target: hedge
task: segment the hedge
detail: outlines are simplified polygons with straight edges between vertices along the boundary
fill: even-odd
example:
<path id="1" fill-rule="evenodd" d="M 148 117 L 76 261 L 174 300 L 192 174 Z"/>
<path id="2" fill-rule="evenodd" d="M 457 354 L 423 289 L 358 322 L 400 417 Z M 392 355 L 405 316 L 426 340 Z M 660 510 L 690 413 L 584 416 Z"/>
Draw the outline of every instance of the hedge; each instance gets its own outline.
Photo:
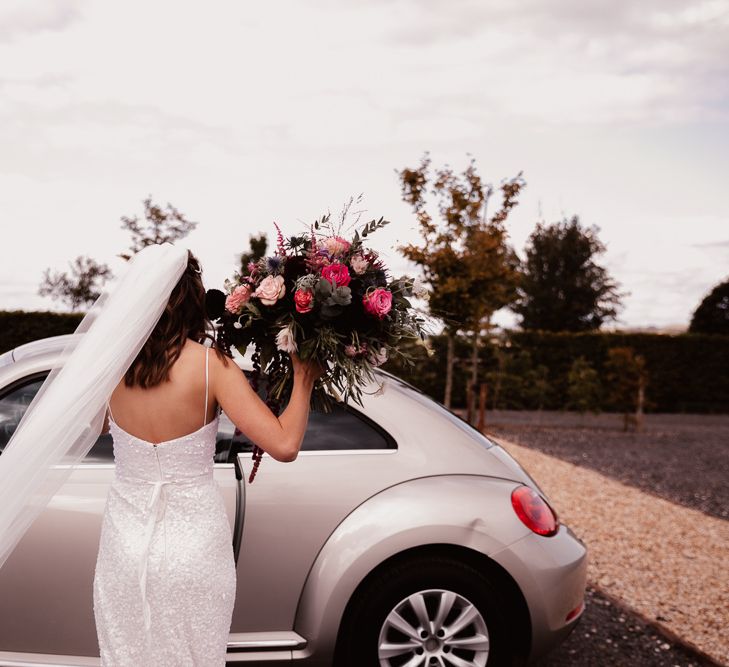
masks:
<path id="1" fill-rule="evenodd" d="M 488 408 L 534 409 L 539 407 L 532 385 L 539 369 L 546 372 L 548 391 L 541 399 L 543 409 L 563 409 L 567 403 L 567 374 L 574 359 L 582 355 L 595 369 L 604 383 L 606 362 L 609 348 L 628 346 L 645 357 L 648 375 L 646 412 L 729 413 L 729 336 L 708 334 L 666 334 L 595 332 L 569 333 L 511 331 L 498 349 L 493 343 L 485 342 L 479 352 L 479 382 L 485 382 L 489 389 Z M 436 352 L 431 358 L 420 352 L 417 367 L 403 367 L 399 362 L 388 362 L 385 368 L 405 379 L 442 402 L 444 396 L 446 365 L 446 340 L 444 336 L 434 336 L 430 344 Z M 463 336 L 456 339 L 456 358 L 452 399 L 452 407 L 465 407 L 466 386 L 470 379 L 470 341 Z M 495 378 L 499 368 L 498 352 L 506 358 L 506 370 L 501 373 L 502 387 L 498 400 L 494 401 Z"/>
<path id="2" fill-rule="evenodd" d="M 535 408 L 537 399 L 532 389 L 532 371 L 542 365 L 546 373 L 548 392 L 539 399 L 545 409 L 562 409 L 567 403 L 567 374 L 574 359 L 582 355 L 604 379 L 607 355 L 610 348 L 628 346 L 645 357 L 648 374 L 648 384 L 646 390 L 647 412 L 729 413 L 729 336 L 714 334 L 687 334 L 619 333 L 609 332 L 559 333 L 536 331 L 512 331 L 507 334 L 507 345 L 484 342 L 479 353 L 479 379 L 492 388 L 499 368 L 499 353 L 506 359 L 506 371 L 501 372 L 502 390 L 496 404 L 489 403 L 488 407 Z M 32 340 L 73 332 L 83 317 L 83 313 L 70 314 L 39 311 L 0 311 L 0 353 Z M 401 376 L 438 400 L 443 400 L 446 365 L 446 340 L 444 336 L 434 336 L 430 342 L 436 353 L 430 358 L 419 347 L 418 364 L 413 368 L 391 361 L 384 368 Z M 459 336 L 456 341 L 456 357 L 452 402 L 454 407 L 465 407 L 467 383 L 470 379 L 470 340 Z"/>
<path id="3" fill-rule="evenodd" d="M 0 354 L 25 343 L 52 336 L 71 333 L 75 330 L 85 313 L 59 313 L 44 311 L 28 311 L 16 310 L 14 311 L 0 311 Z"/>

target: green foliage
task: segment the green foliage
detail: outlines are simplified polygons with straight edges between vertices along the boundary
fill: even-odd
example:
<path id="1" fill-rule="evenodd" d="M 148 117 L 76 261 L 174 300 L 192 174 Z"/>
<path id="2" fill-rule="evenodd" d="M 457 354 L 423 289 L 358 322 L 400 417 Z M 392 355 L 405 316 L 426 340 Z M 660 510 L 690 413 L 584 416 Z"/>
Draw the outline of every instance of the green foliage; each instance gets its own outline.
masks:
<path id="1" fill-rule="evenodd" d="M 689 328 L 689 331 L 696 333 L 717 334 L 729 335 L 729 279 L 715 286 L 712 290 L 702 301 L 693 314 Z"/>
<path id="2" fill-rule="evenodd" d="M 518 258 L 507 242 L 507 235 L 503 223 L 525 184 L 520 173 L 516 177 L 502 181 L 500 188 L 503 196 L 500 210 L 489 220 L 485 210 L 494 191 L 493 185 L 485 184 L 478 173 L 473 158 L 463 173 L 457 174 L 448 166 L 430 172 L 430 158 L 426 152 L 417 168 L 405 168 L 399 172 L 402 199 L 411 206 L 418 222 L 422 245 L 408 244 L 397 247 L 405 257 L 419 266 L 430 289 L 429 305 L 430 313 L 441 320 L 450 331 L 479 327 L 482 320 L 516 298 Z M 440 223 L 434 220 L 428 208 L 430 193 L 440 216 Z"/>
<path id="3" fill-rule="evenodd" d="M 602 397 L 602 387 L 598 373 L 584 356 L 580 356 L 573 360 L 566 379 L 568 383 L 566 408 L 583 413 L 590 411 L 597 414 L 600 410 Z"/>
<path id="4" fill-rule="evenodd" d="M 372 233 L 390 223 L 390 221 L 384 219 L 384 217 L 381 217 L 377 220 L 373 220 L 365 224 L 361 231 L 355 231 L 355 233 L 352 242 L 353 247 L 358 247 L 362 245 L 362 240 Z"/>
<path id="5" fill-rule="evenodd" d="M 71 272 L 52 272 L 48 267 L 44 272 L 38 291 L 40 296 L 49 296 L 64 303 L 74 310 L 84 306 L 91 306 L 100 295 L 103 286 L 113 275 L 110 267 L 87 256 L 78 256 L 71 265 Z M 122 228 L 130 232 L 132 239 L 130 248 L 133 255 L 147 245 L 176 241 L 184 237 L 199 224 L 188 220 L 168 202 L 166 210 L 152 203 L 151 196 L 144 200 L 144 223 L 137 217 L 121 216 Z M 127 253 L 122 253 L 118 256 L 128 261 L 132 255 Z"/>
<path id="6" fill-rule="evenodd" d="M 609 407 L 622 412 L 634 412 L 638 406 L 638 388 L 648 382 L 648 375 L 645 358 L 641 355 L 637 354 L 634 349 L 628 346 L 621 346 L 608 349 L 607 359 L 605 363 L 606 379 L 609 390 L 607 399 Z"/>
<path id="7" fill-rule="evenodd" d="M 596 263 L 595 257 L 605 251 L 605 247 L 598 237 L 599 227 L 582 228 L 577 215 L 568 220 L 550 225 L 538 224 L 528 240 L 519 289 L 520 299 L 512 308 L 521 318 L 521 328 L 528 330 L 563 331 L 585 331 L 598 329 L 606 320 L 615 318 L 622 294 L 617 291 L 617 286 L 610 278 L 606 269 Z"/>
<path id="8" fill-rule="evenodd" d="M 29 342 L 53 336 L 74 333 L 85 313 L 57 313 L 45 311 L 29 311 L 16 310 L 12 311 L 0 311 L 0 354 Z"/>
<path id="9" fill-rule="evenodd" d="M 49 296 L 54 300 L 58 300 L 64 303 L 74 311 L 82 307 L 92 305 L 96 299 L 100 296 L 103 285 L 113 274 L 108 264 L 99 264 L 90 257 L 78 256 L 70 266 L 70 273 L 57 271 L 52 274 L 49 267 L 45 271 L 37 293 L 41 296 Z"/>
<path id="10" fill-rule="evenodd" d="M 121 216 L 122 228 L 130 232 L 133 241 L 130 246 L 131 254 L 125 253 L 119 254 L 123 259 L 128 260 L 137 252 L 148 245 L 174 242 L 187 236 L 199 223 L 190 221 L 177 209 L 168 202 L 165 209 L 153 203 L 150 195 L 143 200 L 144 210 L 144 222 L 137 217 Z"/>
<path id="11" fill-rule="evenodd" d="M 265 232 L 261 232 L 257 235 L 249 235 L 249 251 L 240 254 L 240 272 L 243 274 L 248 272 L 248 266 L 250 262 L 257 262 L 266 256 L 268 244 L 267 237 Z M 289 240 L 292 241 L 298 245 L 298 241 L 293 238 Z"/>
<path id="12" fill-rule="evenodd" d="M 527 383 L 509 378 L 499 387 L 496 381 L 500 354 L 518 359 L 514 362 L 504 361 L 504 373 L 522 373 L 542 366 L 548 369 L 547 375 L 548 387 L 544 400 L 544 409 L 557 410 L 568 408 L 570 402 L 570 371 L 576 358 L 583 357 L 595 371 L 603 388 L 599 408 L 603 410 L 618 410 L 607 399 L 609 349 L 628 346 L 644 359 L 650 382 L 646 387 L 646 412 L 729 413 L 729 374 L 719 370 L 729 367 L 729 336 L 697 334 L 690 333 L 673 335 L 647 333 L 511 331 L 497 342 L 485 344 L 480 351 L 480 366 L 478 382 L 485 381 L 488 385 L 488 408 L 511 406 L 515 409 L 537 409 L 538 400 L 523 389 Z M 441 335 L 430 337 L 429 343 L 435 352 L 432 357 L 412 347 L 417 359 L 417 365 L 407 367 L 395 361 L 386 363 L 385 368 L 418 387 L 437 400 L 441 400 L 445 383 L 446 336 Z M 459 361 L 454 367 L 453 406 L 464 407 L 467 366 L 463 362 L 469 357 L 470 339 L 460 334 L 456 339 L 456 356 Z M 521 356 L 520 351 L 527 351 L 530 357 Z"/>
<path id="13" fill-rule="evenodd" d="M 488 406 L 503 409 L 543 409 L 548 399 L 550 391 L 550 385 L 548 380 L 549 370 L 545 365 L 534 363 L 531 353 L 527 350 L 519 350 L 514 353 L 507 349 L 495 347 L 493 351 L 497 362 L 496 368 L 485 372 L 484 377 L 490 389 L 491 397 Z"/>

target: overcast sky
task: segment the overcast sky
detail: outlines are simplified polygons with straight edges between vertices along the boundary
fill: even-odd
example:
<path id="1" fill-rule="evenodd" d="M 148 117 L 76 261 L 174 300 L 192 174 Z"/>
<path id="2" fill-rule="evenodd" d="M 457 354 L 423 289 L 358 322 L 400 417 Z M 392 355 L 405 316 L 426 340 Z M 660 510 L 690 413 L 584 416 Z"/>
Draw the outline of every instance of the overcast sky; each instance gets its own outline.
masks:
<path id="1" fill-rule="evenodd" d="M 412 214 L 400 198 L 396 169 L 415 165 L 428 149 L 434 164 L 464 168 L 472 154 L 483 177 L 494 184 L 523 170 L 528 187 L 509 220 L 510 237 L 520 255 L 537 220 L 552 222 L 577 214 L 585 225 L 597 225 L 608 251 L 600 258 L 627 296 L 617 326 L 686 326 L 699 300 L 729 273 L 729 0 L 520 0 L 408 0 L 249 2 L 5 0 L 0 4 L 0 210 L 2 225 L 0 309 L 60 309 L 64 307 L 35 293 L 45 267 L 64 269 L 76 255 L 87 254 L 121 272 L 124 263 L 114 256 L 129 245 L 119 217 L 143 213 L 142 201 L 149 193 L 160 205 L 170 201 L 200 226 L 183 242 L 201 258 L 207 287 L 222 286 L 253 231 L 273 231 L 272 220 L 293 234 L 329 208 L 335 214 L 349 196 L 364 193 L 365 218 L 385 216 L 393 223 L 371 238 L 397 274 L 411 270 L 395 251 L 395 244 L 419 239 Z M 515 318 L 503 311 L 496 320 L 509 325 Z"/>

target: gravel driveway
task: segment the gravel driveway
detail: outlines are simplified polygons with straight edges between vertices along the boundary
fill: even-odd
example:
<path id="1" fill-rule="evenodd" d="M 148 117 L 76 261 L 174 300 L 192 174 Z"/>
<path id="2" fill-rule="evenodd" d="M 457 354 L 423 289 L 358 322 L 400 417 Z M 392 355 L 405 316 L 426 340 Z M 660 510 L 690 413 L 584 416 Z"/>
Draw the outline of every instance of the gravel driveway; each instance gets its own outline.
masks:
<path id="1" fill-rule="evenodd" d="M 680 667 L 716 667 L 717 663 L 700 655 L 695 651 L 667 637 L 634 614 L 615 604 L 591 587 L 587 591 L 585 612 L 579 624 L 566 641 L 547 657 L 534 663 L 532 667 Z"/>
<path id="2" fill-rule="evenodd" d="M 622 417 L 615 414 L 583 415 L 571 412 L 489 411 L 486 416 L 487 432 L 596 471 L 669 500 L 720 518 L 729 519 L 729 415 L 698 415 L 646 414 L 643 432 L 622 432 Z"/>
<path id="3" fill-rule="evenodd" d="M 729 590 L 725 584 L 729 565 L 729 522 L 687 506 L 714 507 L 713 515 L 721 514 L 725 487 L 712 486 L 709 493 L 695 495 L 702 486 L 701 472 L 708 463 L 687 455 L 687 449 L 669 445 L 662 460 L 656 443 L 643 449 L 650 453 L 637 452 L 641 445 L 634 440 L 629 448 L 621 438 L 622 431 L 571 425 L 550 428 L 543 422 L 559 417 L 542 415 L 543 424 L 537 431 L 531 423 L 498 427 L 493 414 L 487 432 L 527 468 L 548 495 L 561 516 L 589 546 L 588 578 L 592 588 L 585 616 L 575 632 L 557 652 L 540 663 L 540 667 L 563 665 L 696 665 L 725 664 L 729 659 L 729 638 L 725 632 L 729 621 Z M 666 484 L 659 498 L 637 461 L 648 467 L 676 471 L 683 480 L 679 486 Z M 696 428 L 710 438 L 718 438 L 729 418 L 713 420 Z M 724 479 L 723 460 L 728 442 L 718 442 L 714 467 Z M 670 433 L 689 433 L 688 440 L 698 443 L 703 439 L 689 427 L 672 424 Z M 542 453 L 549 448 L 558 449 L 565 460 Z M 686 643 L 707 654 L 706 660 L 680 643 Z M 657 632 L 640 620 L 641 616 L 669 635 Z M 503 440 L 506 431 L 519 443 Z M 666 636 L 677 636 L 682 642 L 667 641 Z M 626 457 L 635 469 L 619 462 Z M 606 442 L 611 446 L 610 456 L 604 453 Z M 587 448 L 589 463 L 581 456 Z M 675 504 L 680 496 L 684 506 Z M 597 472 L 601 464 L 608 470 Z M 621 601 L 617 607 L 609 599 Z M 569 436 L 575 430 L 581 437 Z"/>

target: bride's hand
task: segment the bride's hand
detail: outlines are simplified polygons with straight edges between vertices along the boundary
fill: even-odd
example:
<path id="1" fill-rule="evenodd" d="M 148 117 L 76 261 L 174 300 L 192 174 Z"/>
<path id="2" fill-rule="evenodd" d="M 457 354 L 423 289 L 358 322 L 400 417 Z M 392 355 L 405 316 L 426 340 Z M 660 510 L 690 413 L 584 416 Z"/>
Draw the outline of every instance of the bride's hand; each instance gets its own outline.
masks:
<path id="1" fill-rule="evenodd" d="M 326 372 L 326 368 L 316 359 L 310 359 L 306 361 L 302 361 L 296 352 L 291 352 L 290 355 L 295 376 L 296 375 L 301 375 L 304 379 L 308 380 L 312 383 L 320 377 Z"/>

